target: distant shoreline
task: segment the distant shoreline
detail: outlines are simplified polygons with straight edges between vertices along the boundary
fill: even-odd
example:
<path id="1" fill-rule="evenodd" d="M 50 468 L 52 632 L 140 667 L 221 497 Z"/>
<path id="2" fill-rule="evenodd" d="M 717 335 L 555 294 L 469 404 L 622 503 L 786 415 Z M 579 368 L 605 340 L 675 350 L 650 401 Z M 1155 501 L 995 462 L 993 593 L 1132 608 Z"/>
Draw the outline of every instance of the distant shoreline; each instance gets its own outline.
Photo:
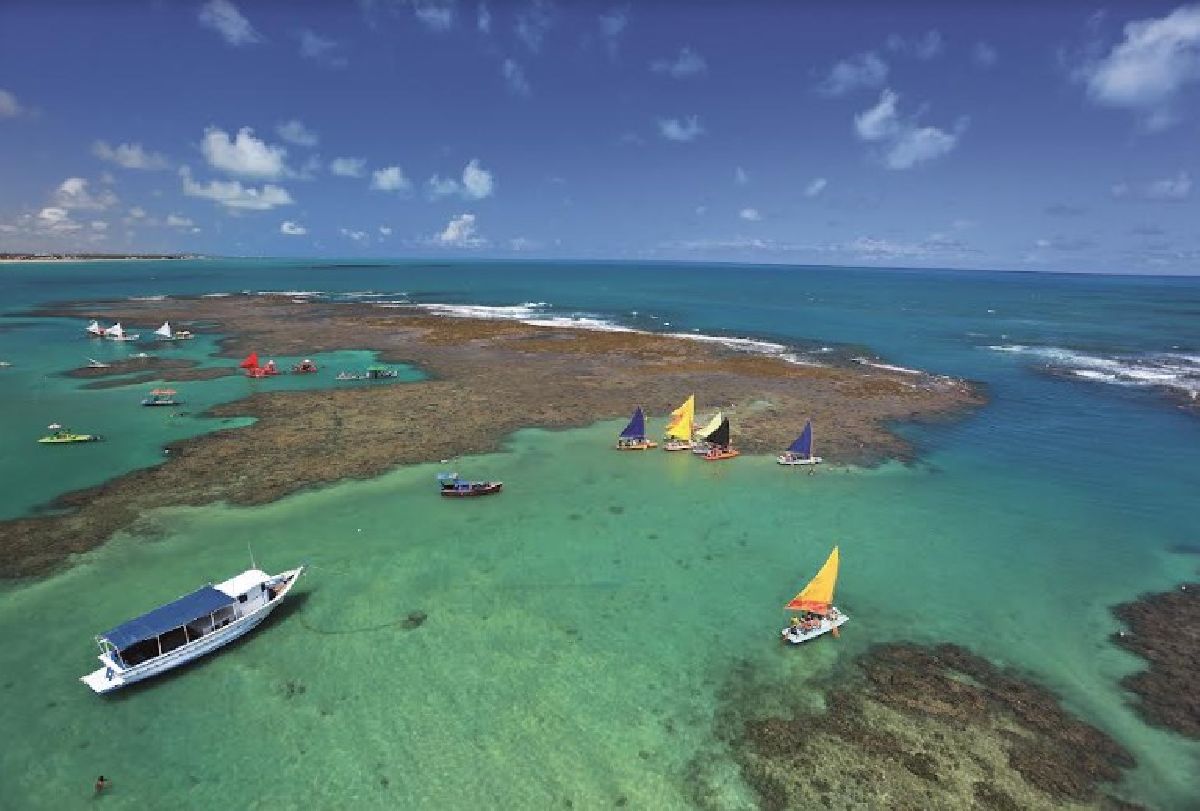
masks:
<path id="1" fill-rule="evenodd" d="M 0 254 L 0 264 L 49 263 L 115 262 L 130 261 L 157 261 L 203 259 L 208 257 L 198 254 L 139 254 L 131 255 L 57 254 L 44 256 L 32 255 Z"/>

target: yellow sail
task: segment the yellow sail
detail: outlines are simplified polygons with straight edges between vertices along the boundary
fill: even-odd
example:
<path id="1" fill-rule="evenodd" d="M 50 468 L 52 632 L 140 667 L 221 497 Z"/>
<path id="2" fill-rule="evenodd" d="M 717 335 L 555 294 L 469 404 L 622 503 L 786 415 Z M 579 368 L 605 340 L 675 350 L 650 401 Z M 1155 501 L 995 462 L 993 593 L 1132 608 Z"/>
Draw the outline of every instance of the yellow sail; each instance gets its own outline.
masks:
<path id="1" fill-rule="evenodd" d="M 719 410 L 710 421 L 701 429 L 696 433 L 701 439 L 706 438 L 715 431 L 721 424 L 724 418 L 722 413 Z"/>
<path id="2" fill-rule="evenodd" d="M 694 421 L 695 399 L 692 394 L 683 404 L 672 412 L 666 431 L 666 438 L 687 441 L 691 440 Z"/>
<path id="3" fill-rule="evenodd" d="M 808 584 L 804 589 L 785 606 L 786 610 L 803 611 L 809 611 L 822 614 L 826 613 L 832 604 L 839 566 L 839 549 L 835 546 L 830 555 L 815 577 Z"/>

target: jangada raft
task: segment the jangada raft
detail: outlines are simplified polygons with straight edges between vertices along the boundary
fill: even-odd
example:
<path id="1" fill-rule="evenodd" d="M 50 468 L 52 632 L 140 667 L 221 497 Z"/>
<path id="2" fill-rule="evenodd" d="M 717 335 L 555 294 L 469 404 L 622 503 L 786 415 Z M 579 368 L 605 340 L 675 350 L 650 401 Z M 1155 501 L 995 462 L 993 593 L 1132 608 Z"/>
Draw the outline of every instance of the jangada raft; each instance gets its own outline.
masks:
<path id="1" fill-rule="evenodd" d="M 620 433 L 616 447 L 619 450 L 644 450 L 657 447 L 657 443 L 647 439 L 645 428 L 645 416 L 642 408 L 638 406 L 624 430 Z"/>
<path id="2" fill-rule="evenodd" d="M 118 322 L 103 331 L 103 338 L 110 340 L 128 342 L 136 341 L 140 338 L 140 334 L 129 334 L 124 331 L 122 325 Z"/>
<path id="3" fill-rule="evenodd" d="M 191 331 L 183 330 L 173 331 L 168 321 L 165 321 L 161 327 L 155 330 L 154 334 L 158 340 L 192 340 L 195 336 Z"/>
<path id="4" fill-rule="evenodd" d="M 839 567 L 839 549 L 835 546 L 828 558 L 817 574 L 800 593 L 784 607 L 789 611 L 798 612 L 781 632 L 781 640 L 792 644 L 799 644 L 831 632 L 836 637 L 838 633 L 837 629 L 850 619 L 833 605 L 833 598 Z"/>
<path id="5" fill-rule="evenodd" d="M 694 393 L 679 407 L 672 411 L 665 434 L 663 447 L 663 451 L 679 451 L 692 449 L 694 424 L 695 398 Z"/>
<path id="6" fill-rule="evenodd" d="M 739 451 L 731 447 L 731 430 L 728 418 L 723 418 L 717 429 L 707 436 L 708 449 L 704 456 L 704 460 L 711 461 L 730 459 L 739 455 Z"/>
<path id="7" fill-rule="evenodd" d="M 812 449 L 813 432 L 811 421 L 807 421 L 801 435 L 790 445 L 786 451 L 777 458 L 777 462 L 782 465 L 814 465 L 822 462 L 822 458 L 813 454 Z"/>
<path id="8" fill-rule="evenodd" d="M 257 352 L 252 352 L 239 364 L 239 368 L 246 370 L 246 376 L 252 378 L 262 378 L 270 376 L 275 376 L 279 374 L 278 368 L 273 360 L 268 360 L 265 366 L 260 366 Z"/>
<path id="9" fill-rule="evenodd" d="M 469 481 L 461 479 L 457 473 L 440 473 L 437 477 L 440 487 L 440 496 L 456 498 L 484 496 L 499 493 L 503 486 L 503 482 L 493 481 Z"/>
<path id="10" fill-rule="evenodd" d="M 96 693 L 106 693 L 159 674 L 216 650 L 257 627 L 286 596 L 304 571 L 303 566 L 274 575 L 255 569 L 247 570 L 221 583 L 206 586 L 97 636 L 102 667 L 80 679 Z"/>
<path id="11" fill-rule="evenodd" d="M 696 432 L 691 443 L 691 453 L 702 456 L 706 455 L 710 451 L 709 437 L 718 429 L 725 418 L 722 412 L 718 411 L 711 420 Z"/>

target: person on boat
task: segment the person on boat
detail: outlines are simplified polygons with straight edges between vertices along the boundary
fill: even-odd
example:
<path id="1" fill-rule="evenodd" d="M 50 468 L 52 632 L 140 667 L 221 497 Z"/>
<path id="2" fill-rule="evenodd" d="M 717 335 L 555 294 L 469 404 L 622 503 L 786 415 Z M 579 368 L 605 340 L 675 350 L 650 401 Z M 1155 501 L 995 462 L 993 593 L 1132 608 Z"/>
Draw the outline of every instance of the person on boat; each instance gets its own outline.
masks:
<path id="1" fill-rule="evenodd" d="M 101 794 L 109 785 L 110 781 L 104 776 L 100 775 L 95 782 L 94 787 L 94 794 Z"/>

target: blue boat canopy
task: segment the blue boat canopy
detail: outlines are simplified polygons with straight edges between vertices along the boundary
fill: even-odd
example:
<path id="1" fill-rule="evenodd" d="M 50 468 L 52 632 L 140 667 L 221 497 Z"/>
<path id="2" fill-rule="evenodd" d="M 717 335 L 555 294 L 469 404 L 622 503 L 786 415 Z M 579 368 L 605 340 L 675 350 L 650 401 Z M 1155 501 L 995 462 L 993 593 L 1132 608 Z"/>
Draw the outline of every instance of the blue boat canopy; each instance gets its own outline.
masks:
<path id="1" fill-rule="evenodd" d="M 116 627 L 100 636 L 119 649 L 123 649 L 135 643 L 152 638 L 235 603 L 230 596 L 209 585 Z"/>
<path id="2" fill-rule="evenodd" d="M 812 435 L 812 428 L 811 421 L 808 421 L 801 435 L 789 446 L 788 451 L 806 458 L 811 457 Z"/>
<path id="3" fill-rule="evenodd" d="M 645 439 L 645 423 L 644 414 L 642 409 L 639 405 L 636 409 L 629 423 L 619 436 L 628 439 Z"/>

